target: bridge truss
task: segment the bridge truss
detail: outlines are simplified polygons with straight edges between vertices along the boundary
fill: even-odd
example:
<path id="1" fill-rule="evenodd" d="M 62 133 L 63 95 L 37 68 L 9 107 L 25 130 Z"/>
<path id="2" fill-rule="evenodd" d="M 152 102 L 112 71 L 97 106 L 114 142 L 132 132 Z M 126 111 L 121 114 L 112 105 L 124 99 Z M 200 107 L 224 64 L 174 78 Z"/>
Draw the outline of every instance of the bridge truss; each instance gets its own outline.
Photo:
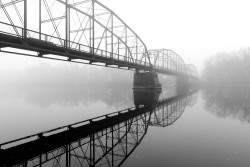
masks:
<path id="1" fill-rule="evenodd" d="M 96 0 L 0 0 L 0 46 L 2 52 L 12 53 L 32 56 L 46 58 L 56 59 L 81 63 L 96 64 L 101 64 L 107 66 L 137 70 L 154 71 L 161 73 L 177 75 L 189 75 L 185 69 L 184 63 L 180 56 L 169 50 L 156 50 L 149 52 L 145 44 L 137 34 L 117 15 L 111 10 L 101 3 Z M 14 48 L 26 50 L 25 52 L 19 50 L 11 51 L 7 48 Z"/>

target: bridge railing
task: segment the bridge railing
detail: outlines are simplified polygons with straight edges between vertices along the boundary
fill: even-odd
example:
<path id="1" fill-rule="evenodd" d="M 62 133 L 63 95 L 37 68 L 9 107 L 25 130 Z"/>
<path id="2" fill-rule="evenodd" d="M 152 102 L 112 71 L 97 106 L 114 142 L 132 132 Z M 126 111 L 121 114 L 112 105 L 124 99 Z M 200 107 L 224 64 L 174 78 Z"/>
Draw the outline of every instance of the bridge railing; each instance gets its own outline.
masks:
<path id="1" fill-rule="evenodd" d="M 151 67 L 150 63 L 141 60 L 135 59 L 122 55 L 103 50 L 99 49 L 96 49 L 95 54 L 92 53 L 92 49 L 90 46 L 84 45 L 80 43 L 69 41 L 69 46 L 71 46 L 67 48 L 66 41 L 65 39 L 60 38 L 46 34 L 37 32 L 29 29 L 26 30 L 27 34 L 32 34 L 32 37 L 31 35 L 27 38 L 25 38 L 24 33 L 24 28 L 22 27 L 15 26 L 7 23 L 1 22 L 0 23 L 1 26 L 0 33 L 8 35 L 22 39 L 23 41 L 36 43 L 59 47 L 80 52 L 91 54 L 94 56 L 98 56 L 103 57 L 110 59 L 128 63 L 145 66 L 147 67 Z M 167 71 L 171 73 L 182 73 L 183 75 L 187 74 L 190 75 L 197 75 L 197 69 L 194 73 L 193 71 L 195 70 L 183 70 L 183 68 L 182 67 L 178 67 L 179 65 L 174 63 L 176 63 L 172 58 L 170 63 L 167 62 L 168 66 L 164 66 L 155 64 L 153 65 L 153 69 L 158 70 Z M 190 65 L 187 65 L 187 67 L 190 67 Z M 191 69 L 194 69 L 193 65 Z M 17 32 L 12 32 L 15 30 Z M 71 60 L 74 61 L 78 61 L 76 60 Z M 81 57 L 78 58 L 81 59 Z"/>
<path id="2" fill-rule="evenodd" d="M 128 62 L 140 65 L 145 65 L 149 66 L 150 62 L 149 60 L 146 46 L 139 36 L 115 13 L 107 7 L 98 1 L 94 0 L 89 0 L 76 2 L 75 0 L 69 0 L 65 1 L 57 0 L 48 0 L 29 2 L 31 0 L 18 0 L 16 1 L 6 0 L 3 2 L 0 1 L 0 14 L 1 16 L 0 21 L 24 28 L 24 34 L 28 39 L 30 37 L 41 40 L 42 34 L 47 34 L 57 38 L 50 38 L 50 41 L 59 46 L 73 49 L 80 46 L 78 46 L 73 43 L 79 43 L 84 45 L 84 49 L 91 53 L 95 54 L 101 50 L 105 50 L 106 54 L 105 55 L 115 59 L 117 59 L 122 56 L 127 57 L 122 59 Z M 17 36 L 22 37 L 21 33 L 17 31 L 15 27 L 10 28 Z M 34 33 L 29 30 L 31 30 L 39 33 Z"/>
<path id="3" fill-rule="evenodd" d="M 126 67 L 130 69 L 145 70 L 145 71 L 158 70 L 157 72 L 168 74 L 185 75 L 191 75 L 185 71 L 184 63 L 181 57 L 173 51 L 166 49 L 161 49 L 151 50 L 160 53 L 160 58 L 152 59 L 146 45 L 138 35 L 114 12 L 103 4 L 95 0 L 88 0 L 82 1 L 68 0 L 64 1 L 60 0 L 48 0 L 29 2 L 31 0 L 5 0 L 5 2 L 0 1 L 0 19 L 1 23 L 0 31 L 6 34 L 35 42 L 35 41 L 52 45 L 63 48 L 62 52 L 67 49 L 70 50 L 87 53 L 87 55 L 81 57 L 78 53 L 72 56 L 68 56 L 68 61 L 77 61 L 77 58 L 91 61 L 90 63 L 98 63 L 98 60 L 94 60 L 95 56 L 101 56 L 109 59 L 99 59 L 99 62 L 108 65 L 116 65 L 119 67 Z M 25 47 L 26 44 L 24 40 L 23 46 L 15 47 L 35 51 L 41 51 L 41 48 L 35 48 L 37 49 Z M 50 53 L 39 53 L 39 55 L 48 54 L 63 55 L 62 53 L 50 51 Z M 167 55 L 167 61 L 165 59 L 163 55 Z M 9 47 L 4 44 L 0 47 Z M 94 59 L 90 60 L 91 55 Z M 62 56 L 67 57 L 66 54 Z"/>
<path id="4" fill-rule="evenodd" d="M 8 35 L 15 37 L 18 37 L 29 42 L 36 42 L 59 47 L 67 49 L 81 52 L 93 54 L 93 55 L 94 56 L 99 56 L 103 57 L 128 63 L 150 67 L 150 63 L 137 59 L 135 59 L 119 54 L 114 53 L 100 49 L 96 49 L 95 53 L 94 54 L 92 52 L 92 47 L 78 43 L 70 41 L 69 42 L 70 47 L 67 47 L 65 39 L 59 38 L 58 37 L 42 33 L 27 29 L 26 30 L 22 27 L 15 26 L 7 23 L 1 22 L 0 23 L 1 26 L 0 33 Z M 27 34 L 32 34 L 32 36 L 30 35 L 29 36 L 25 38 L 24 33 L 25 30 Z M 10 29 L 16 30 L 18 33 L 9 30 L 12 30 Z M 5 28 L 5 31 L 1 30 Z M 81 57 L 78 58 L 81 59 Z"/>

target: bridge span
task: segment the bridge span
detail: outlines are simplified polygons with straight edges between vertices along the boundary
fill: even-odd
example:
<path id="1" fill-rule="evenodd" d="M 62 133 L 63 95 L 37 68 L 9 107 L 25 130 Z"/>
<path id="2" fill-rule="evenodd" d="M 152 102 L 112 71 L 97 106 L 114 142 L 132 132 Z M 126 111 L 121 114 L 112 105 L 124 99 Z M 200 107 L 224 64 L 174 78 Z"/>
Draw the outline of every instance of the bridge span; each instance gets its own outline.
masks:
<path id="1" fill-rule="evenodd" d="M 138 35 L 116 14 L 110 9 L 96 0 L 0 0 L 0 51 L 4 52 L 29 56 L 67 61 L 73 62 L 107 66 L 117 68 L 123 68 L 136 71 L 153 72 L 177 76 L 180 77 L 197 78 L 197 71 L 194 66 L 186 65 L 182 58 L 178 54 L 171 50 L 167 49 L 160 49 L 148 50 L 146 45 Z"/>

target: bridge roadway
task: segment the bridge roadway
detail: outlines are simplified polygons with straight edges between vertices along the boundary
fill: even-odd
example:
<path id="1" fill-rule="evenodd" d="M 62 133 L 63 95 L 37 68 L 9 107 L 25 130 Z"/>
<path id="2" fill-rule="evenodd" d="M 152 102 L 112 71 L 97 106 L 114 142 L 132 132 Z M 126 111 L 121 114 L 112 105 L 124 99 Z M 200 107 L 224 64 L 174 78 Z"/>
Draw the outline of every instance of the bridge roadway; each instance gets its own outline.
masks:
<path id="1" fill-rule="evenodd" d="M 79 46 L 78 49 L 69 49 L 54 44 L 50 42 L 46 42 L 32 39 L 28 39 L 21 38 L 7 34 L 0 33 L 0 48 L 9 47 L 31 51 L 38 52 L 38 55 L 23 53 L 19 53 L 23 55 L 37 57 L 51 59 L 62 60 L 81 63 L 82 62 L 73 60 L 85 60 L 89 61 L 88 64 L 103 63 L 107 66 L 116 66 L 119 68 L 127 68 L 133 70 L 153 71 L 159 73 L 170 75 L 189 77 L 194 77 L 182 72 L 176 71 L 175 69 L 171 69 L 152 66 L 148 63 L 142 61 L 138 61 L 130 58 L 125 58 L 119 55 L 116 60 L 113 58 L 109 56 L 108 57 L 106 51 L 100 50 L 99 54 L 93 54 L 87 50 L 81 50 Z M 67 59 L 54 58 L 46 57 L 46 55 L 58 55 L 63 57 Z M 4 51 L 8 53 L 18 54 L 18 52 L 12 52 Z M 15 28 L 20 28 L 19 26 Z M 108 53 L 109 55 L 112 53 Z"/>
<path id="2" fill-rule="evenodd" d="M 112 142 L 111 149 L 115 146 L 113 142 L 114 134 L 118 134 L 117 138 L 119 138 L 122 127 L 124 131 L 126 131 L 124 135 L 117 141 L 115 141 L 119 143 L 123 137 L 127 137 L 128 133 L 134 133 L 137 142 L 135 143 L 136 147 L 140 142 L 140 141 L 146 133 L 147 129 L 147 126 L 161 126 L 159 122 L 155 122 L 153 117 L 151 124 L 150 121 L 150 115 L 156 110 L 165 106 L 166 109 L 170 105 L 182 100 L 186 101 L 177 104 L 174 110 L 174 106 L 172 111 L 165 115 L 166 118 L 160 118 L 164 120 L 163 121 L 170 117 L 168 124 L 163 125 L 165 126 L 170 125 L 176 121 L 180 116 L 183 112 L 186 104 L 188 102 L 187 97 L 193 94 L 196 91 L 188 91 L 184 93 L 176 96 L 175 96 L 160 100 L 159 102 L 153 105 L 149 106 L 134 107 L 130 108 L 120 111 L 73 124 L 57 128 L 52 130 L 18 139 L 13 141 L 7 142 L 0 145 L 1 150 L 0 151 L 0 166 L 10 166 L 22 163 L 40 156 L 46 154 L 46 161 L 40 157 L 40 164 L 50 160 L 47 154 L 51 151 L 53 155 L 53 150 L 60 148 L 74 142 L 82 140 L 90 135 L 90 140 L 95 140 L 102 136 L 106 136 L 106 146 L 101 146 L 106 148 L 107 152 L 107 131 L 112 134 Z M 139 133 L 138 129 L 142 129 L 144 129 L 141 138 L 138 138 Z M 131 127 L 134 121 L 135 123 L 135 129 L 128 132 Z M 91 154 L 91 152 L 89 157 L 96 163 L 94 157 L 93 157 L 95 153 Z M 139 128 L 138 127 L 138 119 L 140 119 L 143 125 Z M 184 105 L 184 106 L 178 108 L 182 111 L 177 111 L 177 106 Z M 95 143 L 90 141 L 90 147 L 94 145 Z M 120 131 L 116 133 L 112 132 L 114 131 L 118 124 L 116 131 Z M 61 151 L 65 153 L 65 148 Z M 98 133 L 100 134 L 99 137 L 96 137 Z M 92 151 L 96 149 L 93 146 Z M 4 149 L 5 146 L 10 147 Z M 99 157 L 100 159 L 104 157 L 104 156 Z M 174 114 L 176 111 L 178 114 Z"/>

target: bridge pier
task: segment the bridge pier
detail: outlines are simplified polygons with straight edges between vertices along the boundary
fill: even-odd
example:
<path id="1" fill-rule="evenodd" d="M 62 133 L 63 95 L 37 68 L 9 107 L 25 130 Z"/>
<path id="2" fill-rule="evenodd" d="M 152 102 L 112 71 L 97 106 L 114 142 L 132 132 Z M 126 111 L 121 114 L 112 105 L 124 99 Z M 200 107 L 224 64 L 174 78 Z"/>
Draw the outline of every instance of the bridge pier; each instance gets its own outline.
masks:
<path id="1" fill-rule="evenodd" d="M 134 89 L 161 89 L 161 84 L 159 83 L 158 74 L 155 72 L 142 72 L 136 71 L 134 74 L 133 90 Z"/>

